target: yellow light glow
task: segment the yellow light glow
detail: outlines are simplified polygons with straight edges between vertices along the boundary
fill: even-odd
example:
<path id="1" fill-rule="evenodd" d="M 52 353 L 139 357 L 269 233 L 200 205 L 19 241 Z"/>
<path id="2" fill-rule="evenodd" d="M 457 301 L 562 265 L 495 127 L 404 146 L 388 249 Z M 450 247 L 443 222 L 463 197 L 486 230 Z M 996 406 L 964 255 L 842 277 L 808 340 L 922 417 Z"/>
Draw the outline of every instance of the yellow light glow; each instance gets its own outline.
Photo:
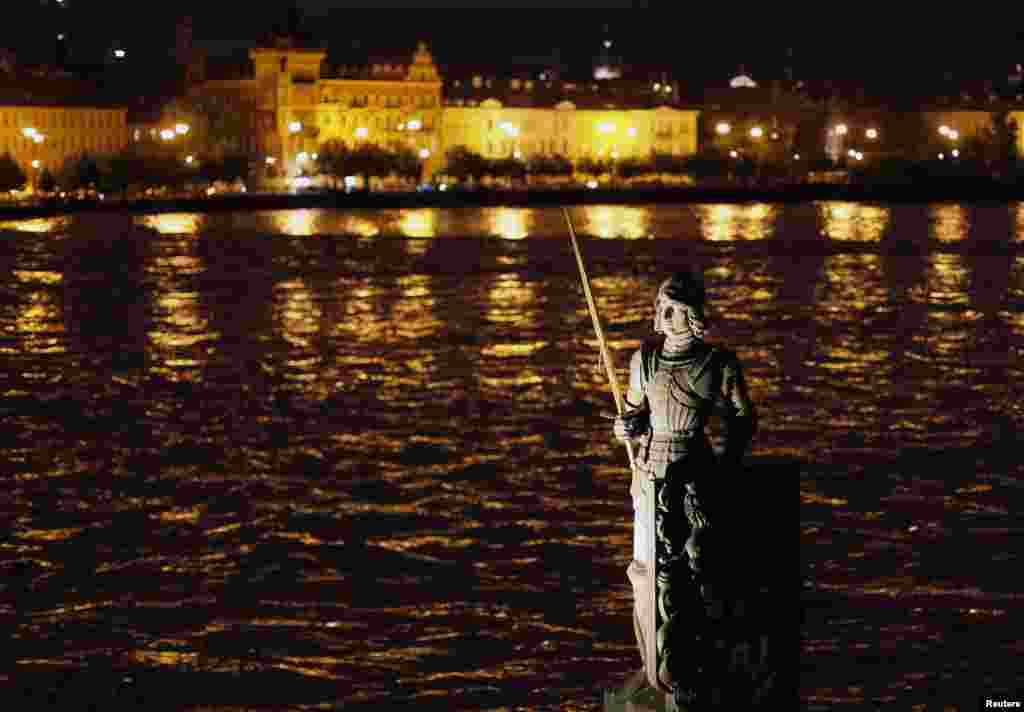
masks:
<path id="1" fill-rule="evenodd" d="M 135 218 L 134 222 L 155 230 L 161 234 L 168 235 L 196 234 L 201 229 L 202 216 L 194 213 L 165 213 L 154 215 L 148 215 Z"/>
<path id="2" fill-rule="evenodd" d="M 716 126 L 716 130 L 718 134 L 723 135 L 729 134 L 731 130 L 730 124 L 726 122 L 719 122 Z"/>
<path id="3" fill-rule="evenodd" d="M 189 125 L 182 123 L 178 123 L 175 127 L 175 132 L 181 135 L 184 135 L 188 133 L 190 129 Z"/>
<path id="4" fill-rule="evenodd" d="M 28 138 L 33 137 L 36 133 L 36 129 L 32 127 L 29 127 L 22 130 L 23 135 Z"/>
<path id="5" fill-rule="evenodd" d="M 309 156 L 307 152 L 299 152 L 296 157 L 299 162 L 303 162 L 307 160 L 308 160 Z"/>
<path id="6" fill-rule="evenodd" d="M 612 151 L 610 155 L 612 159 L 618 159 L 619 157 L 619 152 L 617 151 Z"/>
<path id="7" fill-rule="evenodd" d="M 947 134 L 949 139 L 954 141 L 958 139 L 959 135 L 958 131 L 954 130 L 950 130 L 948 134 Z"/>
<path id="8" fill-rule="evenodd" d="M 422 128 L 422 124 L 421 120 L 415 119 L 409 121 L 406 125 L 407 130 L 419 130 Z"/>
<path id="9" fill-rule="evenodd" d="M 40 134 L 36 133 L 33 137 L 34 142 L 38 144 L 43 142 L 45 138 L 44 134 Z"/>
<path id="10" fill-rule="evenodd" d="M 733 158 L 737 158 L 738 156 L 738 154 L 736 150 L 731 150 L 729 155 Z"/>
<path id="11" fill-rule="evenodd" d="M 874 128 L 870 128 L 866 130 L 866 137 L 872 140 L 877 139 L 878 135 L 878 131 Z"/>
<path id="12" fill-rule="evenodd" d="M 600 133 L 611 133 L 615 131 L 615 125 L 609 122 L 603 122 L 598 124 L 597 128 Z"/>
<path id="13" fill-rule="evenodd" d="M 631 137 L 635 137 L 637 134 L 637 129 L 634 127 L 629 127 L 627 130 L 627 134 Z"/>
<path id="14" fill-rule="evenodd" d="M 195 158 L 191 155 L 187 155 L 189 156 L 186 156 L 185 161 L 187 164 L 192 164 Z"/>
<path id="15" fill-rule="evenodd" d="M 160 134 L 161 138 L 166 141 L 173 139 L 175 135 L 174 131 L 169 129 L 161 129 Z"/>
<path id="16" fill-rule="evenodd" d="M 959 152 L 958 149 L 955 149 L 951 151 L 953 157 L 957 157 L 959 156 Z"/>
<path id="17" fill-rule="evenodd" d="M 527 237 L 528 231 L 526 222 L 530 211 L 519 208 L 499 208 L 491 214 L 491 232 L 501 238 L 515 240 Z"/>
<path id="18" fill-rule="evenodd" d="M 522 154 L 520 150 L 516 149 L 513 153 L 513 157 L 517 159 L 521 159 L 522 158 Z"/>
<path id="19" fill-rule="evenodd" d="M 267 156 L 265 159 L 265 163 L 268 165 L 274 165 L 276 162 L 276 158 L 272 156 Z"/>
<path id="20" fill-rule="evenodd" d="M 366 138 L 368 135 L 368 129 L 365 127 L 359 127 L 355 129 L 355 136 L 359 138 Z"/>
<path id="21" fill-rule="evenodd" d="M 429 157 L 430 153 L 429 149 L 425 148 L 421 148 L 418 154 L 421 159 L 425 159 Z"/>
<path id="22" fill-rule="evenodd" d="M 848 127 L 844 124 L 840 124 L 835 127 L 835 133 L 838 135 L 846 135 L 848 131 Z"/>
<path id="23" fill-rule="evenodd" d="M 653 84 L 653 88 L 655 91 L 659 91 L 661 88 L 661 87 L 660 83 L 655 83 Z"/>
<path id="24" fill-rule="evenodd" d="M 292 133 L 297 133 L 302 130 L 302 125 L 299 121 L 294 121 L 289 124 L 289 131 Z"/>
<path id="25" fill-rule="evenodd" d="M 851 157 L 855 157 L 857 152 L 853 149 L 850 149 L 848 152 L 848 156 Z"/>
<path id="26" fill-rule="evenodd" d="M 946 136 L 949 134 L 950 130 L 948 126 L 944 125 L 943 125 L 938 128 L 938 131 L 941 135 Z"/>
<path id="27" fill-rule="evenodd" d="M 754 138 L 759 138 L 763 136 L 763 128 L 756 126 L 750 129 L 750 136 Z"/>
<path id="28" fill-rule="evenodd" d="M 435 237 L 437 212 L 427 209 L 418 209 L 401 211 L 398 223 L 401 234 L 408 237 L 430 238 Z"/>
<path id="29" fill-rule="evenodd" d="M 37 158 L 31 162 L 32 167 L 38 169 L 40 166 L 40 162 Z"/>

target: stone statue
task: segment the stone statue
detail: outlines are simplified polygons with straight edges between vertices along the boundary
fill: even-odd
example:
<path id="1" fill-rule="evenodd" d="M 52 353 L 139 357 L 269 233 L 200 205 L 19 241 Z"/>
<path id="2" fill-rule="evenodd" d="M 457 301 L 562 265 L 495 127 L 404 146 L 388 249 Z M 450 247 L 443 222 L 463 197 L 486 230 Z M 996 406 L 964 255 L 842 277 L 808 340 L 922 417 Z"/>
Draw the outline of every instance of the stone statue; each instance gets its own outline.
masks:
<path id="1" fill-rule="evenodd" d="M 703 340 L 708 323 L 704 313 L 705 292 L 702 283 L 692 274 L 682 271 L 661 283 L 654 302 L 654 336 L 632 355 L 625 413 L 614 421 L 614 434 L 621 442 L 632 441 L 636 457 L 631 493 L 634 505 L 634 556 L 627 572 L 634 591 L 634 625 L 648 684 L 670 695 L 675 703 L 695 703 L 700 693 L 701 659 L 697 652 L 706 605 L 712 601 L 716 567 L 724 563 L 715 559 L 716 490 L 737 471 L 756 428 L 756 414 L 745 385 L 742 368 L 735 353 Z M 723 452 L 716 456 L 704 429 L 713 412 L 724 417 L 725 443 Z"/>

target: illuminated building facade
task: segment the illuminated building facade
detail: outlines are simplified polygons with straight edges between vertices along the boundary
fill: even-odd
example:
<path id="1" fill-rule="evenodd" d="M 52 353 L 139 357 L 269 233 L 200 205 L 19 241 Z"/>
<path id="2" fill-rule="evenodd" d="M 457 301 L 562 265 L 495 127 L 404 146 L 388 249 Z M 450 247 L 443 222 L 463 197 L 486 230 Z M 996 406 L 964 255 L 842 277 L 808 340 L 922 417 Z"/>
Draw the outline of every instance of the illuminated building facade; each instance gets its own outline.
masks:
<path id="1" fill-rule="evenodd" d="M 129 144 L 128 110 L 125 104 L 99 98 L 101 94 L 89 83 L 61 76 L 44 76 L 20 77 L 12 74 L 0 77 L 0 153 L 9 153 L 25 172 L 31 184 L 45 168 L 55 175 L 67 160 L 83 153 L 94 155 L 116 153 Z"/>
<path id="2" fill-rule="evenodd" d="M 680 106 L 677 84 L 622 82 L 581 83 L 516 79 L 498 81 L 480 77 L 443 83 L 425 42 L 418 45 L 411 64 L 374 64 L 361 68 L 325 67 L 325 49 L 295 46 L 289 37 L 279 37 L 250 51 L 253 78 L 197 82 L 188 89 L 190 99 L 215 99 L 222 109 L 245 117 L 242 144 L 278 162 L 292 176 L 302 170 L 304 161 L 328 141 L 336 140 L 351 145 L 367 142 L 386 147 L 400 145 L 408 147 L 424 159 L 424 175 L 430 177 L 443 169 L 446 150 L 463 145 L 489 158 L 529 158 L 541 155 L 562 155 L 572 160 L 646 158 L 653 150 L 683 156 L 697 152 L 697 110 Z M 196 142 L 202 141 L 202 128 L 197 126 Z"/>

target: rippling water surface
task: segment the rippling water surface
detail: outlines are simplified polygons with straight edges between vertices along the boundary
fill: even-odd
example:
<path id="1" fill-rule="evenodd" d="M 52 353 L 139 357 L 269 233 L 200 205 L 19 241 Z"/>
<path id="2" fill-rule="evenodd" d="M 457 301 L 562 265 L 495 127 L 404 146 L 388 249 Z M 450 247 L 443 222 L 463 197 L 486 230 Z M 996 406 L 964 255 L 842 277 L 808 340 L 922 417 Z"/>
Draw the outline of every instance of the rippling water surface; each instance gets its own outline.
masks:
<path id="1" fill-rule="evenodd" d="M 93 215 L 0 224 L 0 461 L 6 534 L 0 542 L 0 622 L 12 654 L 0 677 L 6 696 L 26 707 L 65 703 L 86 691 L 106 709 L 122 701 L 174 708 L 414 709 L 429 710 L 598 710 L 601 692 L 638 667 L 625 571 L 632 547 L 626 459 L 599 413 L 613 408 L 561 214 L 556 208 L 463 210 L 293 211 L 242 214 Z M 1014 441 L 1022 419 L 1020 350 L 1024 342 L 1024 205 L 885 206 L 824 202 L 806 205 L 589 206 L 572 209 L 622 381 L 630 353 L 650 331 L 652 290 L 669 271 L 692 264 L 706 274 L 715 339 L 739 351 L 762 419 L 751 458 L 800 460 L 800 482 L 778 482 L 795 500 L 779 523 L 793 530 L 793 551 L 770 551 L 802 600 L 800 700 L 803 708 L 973 709 L 975 698 L 1024 689 L 1020 578 L 1024 467 Z M 799 582 L 790 561 L 797 557 L 796 490 L 799 494 Z"/>

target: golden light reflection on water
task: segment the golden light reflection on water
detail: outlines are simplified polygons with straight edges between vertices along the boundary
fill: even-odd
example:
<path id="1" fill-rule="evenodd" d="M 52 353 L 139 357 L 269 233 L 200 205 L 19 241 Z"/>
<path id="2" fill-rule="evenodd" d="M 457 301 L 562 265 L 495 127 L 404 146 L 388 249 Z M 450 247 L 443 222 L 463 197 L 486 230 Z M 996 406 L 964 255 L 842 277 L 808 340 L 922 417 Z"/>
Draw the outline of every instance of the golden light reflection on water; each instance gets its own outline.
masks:
<path id="1" fill-rule="evenodd" d="M 969 324 L 981 317 L 979 313 L 961 309 L 950 310 L 950 307 L 966 307 L 969 303 L 968 287 L 969 283 L 969 270 L 965 265 L 963 255 L 956 253 L 935 253 L 929 255 L 925 281 L 925 292 L 922 296 L 933 306 L 928 312 L 927 339 L 928 351 L 933 356 L 960 356 L 970 335 Z"/>
<path id="2" fill-rule="evenodd" d="M 1009 293 L 1007 297 L 1019 304 L 1024 302 L 1024 256 L 1018 256 L 1014 259 L 1009 282 Z M 1003 318 L 1017 336 L 1024 336 L 1024 311 L 1017 310 L 1001 310 L 998 315 Z"/>
<path id="3" fill-rule="evenodd" d="M 876 242 L 880 241 L 888 225 L 890 217 L 890 208 L 846 202 L 828 202 L 818 203 L 817 205 L 824 235 L 832 240 L 843 241 Z"/>
<path id="4" fill-rule="evenodd" d="M 648 208 L 641 207 L 597 205 L 584 207 L 584 219 L 581 227 L 577 228 L 580 232 L 602 238 L 618 238 L 635 239 L 649 236 L 650 212 Z"/>
<path id="5" fill-rule="evenodd" d="M 156 230 L 161 234 L 171 235 L 176 234 L 196 234 L 202 230 L 205 215 L 198 213 L 167 213 L 163 214 L 138 216 L 133 219 L 134 223 Z"/>
<path id="6" fill-rule="evenodd" d="M 57 294 L 50 289 L 28 291 L 26 302 L 18 311 L 15 320 L 15 330 L 21 339 L 21 350 L 28 353 L 49 354 L 64 353 L 66 349 L 65 342 L 65 330 L 62 303 Z M 18 279 L 24 282 L 43 284 L 60 283 L 61 276 L 57 273 L 37 272 L 32 279 L 24 279 L 24 272 Z M 0 353 L 10 350 L 6 347 L 0 347 Z"/>
<path id="7" fill-rule="evenodd" d="M 428 275 L 417 274 L 400 277 L 398 281 L 401 299 L 392 306 L 392 320 L 398 335 L 403 338 L 428 338 L 437 334 L 444 324 L 435 315 L 436 301 L 433 296 L 432 287 L 432 278 Z"/>
<path id="8" fill-rule="evenodd" d="M 215 342 L 220 335 L 210 331 L 208 320 L 203 315 L 198 292 L 190 291 L 162 291 L 157 287 L 152 328 L 148 333 L 150 371 L 173 381 L 201 381 L 201 370 L 208 362 L 211 346 L 208 342 Z"/>
<path id="9" fill-rule="evenodd" d="M 278 282 L 274 286 L 276 308 L 274 313 L 276 325 L 284 339 L 295 348 L 312 349 L 314 336 L 320 331 L 321 309 L 308 285 L 301 279 Z"/>
<path id="10" fill-rule="evenodd" d="M 315 234 L 317 221 L 320 211 L 312 209 L 293 209 L 284 211 L 272 211 L 268 215 L 273 225 L 283 234 L 298 237 L 311 236 Z"/>
<path id="11" fill-rule="evenodd" d="M 703 239 L 714 242 L 722 241 L 755 240 L 767 239 L 773 232 L 776 207 L 768 204 L 736 205 L 728 204 L 694 206 Z"/>
<path id="12" fill-rule="evenodd" d="M 66 229 L 70 218 L 63 216 L 55 216 L 53 217 L 42 217 L 23 220 L 7 221 L 0 222 L 0 230 L 10 230 L 20 232 L 43 233 L 56 233 Z"/>
<path id="13" fill-rule="evenodd" d="M 967 237 L 969 227 L 966 208 L 958 204 L 943 204 L 929 206 L 929 238 L 942 243 L 954 243 L 964 241 Z"/>
<path id="14" fill-rule="evenodd" d="M 501 238 L 515 240 L 527 237 L 529 233 L 528 222 L 532 221 L 533 211 L 522 208 L 512 208 L 502 207 L 488 213 L 490 224 L 489 228 L 490 234 L 496 235 Z"/>
<path id="15" fill-rule="evenodd" d="M 484 317 L 489 321 L 497 323 L 508 323 L 520 325 L 532 324 L 536 321 L 535 307 L 537 298 L 537 287 L 535 283 L 525 281 L 518 273 L 502 273 L 495 276 L 494 281 L 487 291 L 487 306 Z"/>
<path id="16" fill-rule="evenodd" d="M 397 222 L 401 234 L 410 237 L 432 238 L 436 236 L 437 222 L 437 212 L 432 209 L 409 209 L 400 211 Z"/>

